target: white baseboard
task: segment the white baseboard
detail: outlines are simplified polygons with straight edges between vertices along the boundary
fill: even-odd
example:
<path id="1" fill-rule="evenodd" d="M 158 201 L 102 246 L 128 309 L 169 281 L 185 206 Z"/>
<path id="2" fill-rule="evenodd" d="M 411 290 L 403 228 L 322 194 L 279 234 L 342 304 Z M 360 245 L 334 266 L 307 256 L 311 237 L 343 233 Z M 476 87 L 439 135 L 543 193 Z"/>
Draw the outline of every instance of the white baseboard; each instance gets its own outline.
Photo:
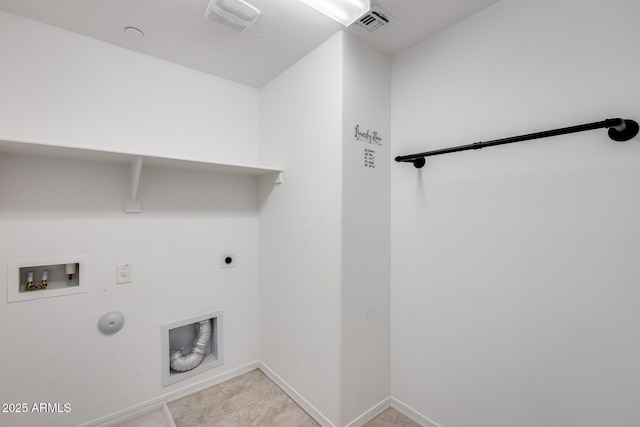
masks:
<path id="1" fill-rule="evenodd" d="M 295 402 L 313 418 L 317 422 L 323 427 L 336 427 L 336 426 L 292 387 L 263 363 L 259 361 L 259 369 L 276 384 Z"/>
<path id="2" fill-rule="evenodd" d="M 77 427 L 114 427 L 139 417 L 149 412 L 163 408 L 164 403 L 170 402 L 191 394 L 221 383 L 247 373 L 259 367 L 259 362 L 255 361 L 245 365 L 231 370 L 218 375 L 169 392 L 147 401 L 102 417 L 92 421 L 80 425 Z M 168 410 L 165 406 L 162 410 L 166 417 Z"/>
<path id="3" fill-rule="evenodd" d="M 443 427 L 438 424 L 420 413 L 412 408 L 393 397 L 390 397 L 390 405 L 391 407 L 422 426 L 427 427 Z"/>
<path id="4" fill-rule="evenodd" d="M 361 427 L 368 422 L 372 420 L 390 407 L 396 410 L 415 422 L 425 427 L 443 427 L 438 424 L 407 405 L 392 397 L 388 397 L 383 400 L 346 425 L 344 427 Z M 262 362 L 259 362 L 259 369 L 276 384 L 293 400 L 323 427 L 337 427 L 301 395 L 297 391 Z"/>
<path id="5" fill-rule="evenodd" d="M 162 412 L 166 421 L 167 421 L 167 426 L 170 427 L 176 427 L 175 423 L 166 403 L 162 403 Z"/>
<path id="6" fill-rule="evenodd" d="M 172 391 L 147 401 L 88 422 L 77 427 L 115 427 L 144 415 L 155 410 L 162 410 L 171 427 L 175 427 L 166 403 L 174 401 L 181 398 L 245 374 L 255 369 L 259 369 L 276 384 L 295 402 L 323 427 L 336 427 L 334 424 L 284 380 L 262 362 L 255 361 L 215 376 Z M 441 427 L 440 425 L 393 397 L 389 397 L 383 400 L 349 423 L 344 427 L 361 427 L 373 419 L 389 407 L 393 408 L 422 426 L 427 427 Z"/>
<path id="7" fill-rule="evenodd" d="M 368 422 L 372 420 L 379 415 L 384 411 L 391 406 L 391 398 L 389 397 L 383 400 L 365 412 L 354 420 L 347 424 L 346 427 L 362 427 Z"/>

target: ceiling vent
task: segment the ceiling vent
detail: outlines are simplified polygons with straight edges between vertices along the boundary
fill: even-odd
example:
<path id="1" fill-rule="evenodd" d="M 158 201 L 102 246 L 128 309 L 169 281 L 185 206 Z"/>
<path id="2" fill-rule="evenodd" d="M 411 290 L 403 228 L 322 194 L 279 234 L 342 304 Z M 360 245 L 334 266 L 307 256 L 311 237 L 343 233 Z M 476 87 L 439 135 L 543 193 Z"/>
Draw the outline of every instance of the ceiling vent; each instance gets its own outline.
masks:
<path id="1" fill-rule="evenodd" d="M 369 11 L 356 21 L 356 25 L 360 27 L 365 29 L 371 33 L 379 31 L 396 19 L 391 16 L 391 15 L 376 5 L 373 5 Z"/>
<path id="2" fill-rule="evenodd" d="M 205 17 L 229 29 L 240 33 L 244 32 L 256 21 L 260 14 L 260 10 L 253 6 L 242 0 L 212 0 L 207 7 L 204 14 Z"/>

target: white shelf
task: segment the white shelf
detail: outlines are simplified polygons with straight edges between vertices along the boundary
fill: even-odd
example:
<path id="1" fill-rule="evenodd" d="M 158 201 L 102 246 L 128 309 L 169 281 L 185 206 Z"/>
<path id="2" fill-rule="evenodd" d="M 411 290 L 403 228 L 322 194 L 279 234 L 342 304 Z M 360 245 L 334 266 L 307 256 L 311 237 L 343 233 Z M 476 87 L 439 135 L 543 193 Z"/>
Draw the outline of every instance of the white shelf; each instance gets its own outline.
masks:
<path id="1" fill-rule="evenodd" d="M 238 174 L 258 176 L 273 174 L 275 183 L 282 183 L 283 169 L 258 165 L 196 160 L 187 158 L 150 155 L 141 153 L 99 150 L 92 148 L 62 145 L 47 142 L 8 138 L 0 138 L 0 158 L 3 153 L 12 153 L 54 157 L 59 157 L 83 160 L 103 161 L 127 164 L 131 164 L 130 183 L 130 199 L 126 201 L 125 211 L 129 213 L 137 213 L 141 211 L 138 195 L 139 182 L 143 166 L 154 166 L 174 168 L 203 170 L 220 173 Z"/>

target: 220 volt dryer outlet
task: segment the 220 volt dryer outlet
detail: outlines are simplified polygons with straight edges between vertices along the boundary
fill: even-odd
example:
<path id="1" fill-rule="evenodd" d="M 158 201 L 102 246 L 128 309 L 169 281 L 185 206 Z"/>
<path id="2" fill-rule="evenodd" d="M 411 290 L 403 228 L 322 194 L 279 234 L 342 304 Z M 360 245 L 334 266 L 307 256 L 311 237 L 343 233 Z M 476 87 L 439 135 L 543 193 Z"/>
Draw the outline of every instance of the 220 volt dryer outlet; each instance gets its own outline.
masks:
<path id="1" fill-rule="evenodd" d="M 223 254 L 222 257 L 221 262 L 221 266 L 222 268 L 226 268 L 235 267 L 236 263 L 236 256 L 233 254 Z"/>

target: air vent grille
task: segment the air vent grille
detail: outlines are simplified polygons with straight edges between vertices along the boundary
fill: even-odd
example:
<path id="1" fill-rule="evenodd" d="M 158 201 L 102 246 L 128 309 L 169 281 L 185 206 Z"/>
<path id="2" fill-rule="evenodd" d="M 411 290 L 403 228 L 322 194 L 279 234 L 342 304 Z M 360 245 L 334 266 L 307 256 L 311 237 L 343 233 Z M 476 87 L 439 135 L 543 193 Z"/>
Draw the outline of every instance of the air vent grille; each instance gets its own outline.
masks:
<path id="1" fill-rule="evenodd" d="M 390 23 L 396 19 L 378 6 L 377 5 L 373 5 L 369 12 L 368 12 L 356 21 L 356 25 L 360 27 L 365 29 L 370 32 L 376 32 L 380 30 Z"/>

